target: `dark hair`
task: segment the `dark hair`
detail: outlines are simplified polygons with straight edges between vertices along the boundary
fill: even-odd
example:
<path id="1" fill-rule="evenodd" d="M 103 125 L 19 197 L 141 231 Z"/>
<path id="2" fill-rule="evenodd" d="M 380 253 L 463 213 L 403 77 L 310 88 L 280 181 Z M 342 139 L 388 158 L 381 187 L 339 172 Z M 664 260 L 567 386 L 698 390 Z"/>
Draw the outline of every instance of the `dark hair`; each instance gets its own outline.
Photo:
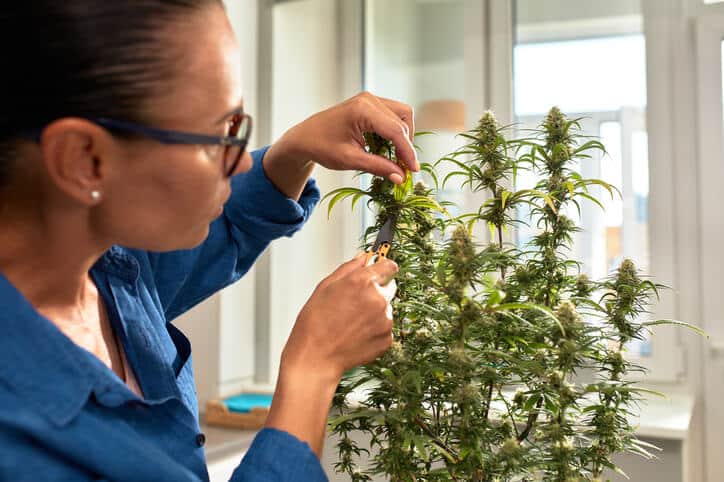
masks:
<path id="1" fill-rule="evenodd" d="M 163 88 L 163 81 L 173 75 L 174 58 L 181 58 L 183 52 L 174 52 L 162 38 L 173 38 L 168 26 L 182 15 L 210 4 L 222 4 L 220 0 L 27 0 L 18 2 L 6 2 L 0 9 L 0 58 L 3 64 L 0 115 L 0 186 L 4 184 L 16 141 L 27 131 L 40 128 L 55 119 L 67 116 L 108 117 L 140 122 L 145 102 L 159 89 Z"/>

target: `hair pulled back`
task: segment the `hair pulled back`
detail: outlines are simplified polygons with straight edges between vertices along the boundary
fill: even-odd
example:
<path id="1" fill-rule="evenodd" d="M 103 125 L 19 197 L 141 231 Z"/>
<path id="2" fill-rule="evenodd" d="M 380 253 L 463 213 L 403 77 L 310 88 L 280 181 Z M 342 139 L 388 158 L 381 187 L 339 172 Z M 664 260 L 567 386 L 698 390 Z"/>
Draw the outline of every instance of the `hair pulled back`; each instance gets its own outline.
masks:
<path id="1" fill-rule="evenodd" d="M 212 4 L 221 4 L 221 0 L 27 0 L 23 2 L 6 2 L 0 9 L 0 47 L 3 66 L 0 113 L 0 187 L 6 182 L 16 142 L 26 132 L 37 129 L 58 118 L 70 116 L 95 117 L 109 117 L 141 122 L 144 104 L 173 75 L 174 59 L 182 59 L 182 52 L 173 52 L 169 40 L 176 34 L 168 27 L 183 16 Z"/>

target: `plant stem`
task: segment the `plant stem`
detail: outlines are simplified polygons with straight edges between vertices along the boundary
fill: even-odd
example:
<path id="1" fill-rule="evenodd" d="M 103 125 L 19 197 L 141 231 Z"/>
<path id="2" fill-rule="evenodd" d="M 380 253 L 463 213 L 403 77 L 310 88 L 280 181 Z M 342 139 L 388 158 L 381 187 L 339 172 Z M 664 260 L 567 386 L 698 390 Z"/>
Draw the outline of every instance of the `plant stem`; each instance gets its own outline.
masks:
<path id="1" fill-rule="evenodd" d="M 503 233 L 502 226 L 497 226 L 498 238 L 499 247 L 502 254 L 503 246 Z M 501 278 L 504 282 L 505 279 L 506 273 L 506 268 L 505 266 L 501 266 L 500 271 L 501 269 Z"/>
<path id="2" fill-rule="evenodd" d="M 487 422 L 489 416 L 489 412 L 492 401 L 493 386 L 493 382 L 492 381 L 488 383 L 488 392 L 486 398 L 486 405 L 484 413 L 484 418 Z"/>
<path id="3" fill-rule="evenodd" d="M 530 414 L 525 427 L 518 437 L 518 441 L 522 443 L 528 436 L 533 427 L 537 420 L 539 411 L 542 405 L 543 400 L 542 396 L 536 404 L 535 410 Z"/>
<path id="4" fill-rule="evenodd" d="M 500 397 L 503 401 L 506 407 L 507 412 L 509 417 L 511 421 L 511 424 L 516 435 L 516 439 L 520 437 L 520 433 L 517 426 L 515 422 L 515 419 L 507 400 L 506 400 L 501 391 L 499 387 L 498 389 L 498 393 Z"/>
<path id="5" fill-rule="evenodd" d="M 414 420 L 419 427 L 429 436 L 430 436 L 433 442 L 448 452 L 454 458 L 456 463 L 459 461 L 459 457 L 456 451 L 447 445 L 437 437 L 437 436 L 429 427 L 426 423 L 417 416 L 416 416 Z"/>

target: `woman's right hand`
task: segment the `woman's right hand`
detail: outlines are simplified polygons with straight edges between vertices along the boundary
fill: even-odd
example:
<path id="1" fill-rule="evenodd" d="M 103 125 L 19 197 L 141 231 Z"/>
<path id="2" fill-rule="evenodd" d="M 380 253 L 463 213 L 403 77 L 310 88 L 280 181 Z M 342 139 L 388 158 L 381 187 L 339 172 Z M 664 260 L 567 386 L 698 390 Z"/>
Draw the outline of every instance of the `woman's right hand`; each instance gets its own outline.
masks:
<path id="1" fill-rule="evenodd" d="M 388 349 L 392 341 L 392 313 L 390 302 L 394 294 L 395 286 L 392 277 L 397 271 L 397 265 L 388 259 L 384 259 L 368 267 L 363 253 L 352 260 L 342 265 L 319 284 L 299 314 L 282 356 L 282 367 L 302 369 L 306 372 L 325 375 L 336 381 L 347 370 L 376 358 Z"/>
<path id="2" fill-rule="evenodd" d="M 283 352 L 277 385 L 265 426 L 285 431 L 308 443 L 317 456 L 321 456 L 325 433 L 326 422 L 330 405 L 340 378 L 346 370 L 374 359 L 388 349 L 392 341 L 392 312 L 390 301 L 394 295 L 395 285 L 391 278 L 397 271 L 397 264 L 386 259 L 366 267 L 366 257 L 362 254 L 344 264 L 319 284 L 299 315 Z"/>

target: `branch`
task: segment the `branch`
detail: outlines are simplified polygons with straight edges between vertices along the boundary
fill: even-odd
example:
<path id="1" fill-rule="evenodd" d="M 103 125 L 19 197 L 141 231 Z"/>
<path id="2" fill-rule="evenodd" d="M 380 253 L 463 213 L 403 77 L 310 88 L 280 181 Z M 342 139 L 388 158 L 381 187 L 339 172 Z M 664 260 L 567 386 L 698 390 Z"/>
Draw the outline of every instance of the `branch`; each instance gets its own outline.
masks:
<path id="1" fill-rule="evenodd" d="M 526 425 L 525 429 L 522 431 L 518 437 L 518 442 L 523 442 L 528 436 L 533 427 L 537 420 L 538 414 L 543 402 L 543 398 L 541 397 L 536 404 L 535 411 L 529 415 Z"/>
<path id="2" fill-rule="evenodd" d="M 456 462 L 460 460 L 457 452 L 455 450 L 448 446 L 441 440 L 436 435 L 419 416 L 415 416 L 414 420 L 417 424 L 427 435 L 431 437 L 432 441 L 452 455 L 456 460 Z"/>

